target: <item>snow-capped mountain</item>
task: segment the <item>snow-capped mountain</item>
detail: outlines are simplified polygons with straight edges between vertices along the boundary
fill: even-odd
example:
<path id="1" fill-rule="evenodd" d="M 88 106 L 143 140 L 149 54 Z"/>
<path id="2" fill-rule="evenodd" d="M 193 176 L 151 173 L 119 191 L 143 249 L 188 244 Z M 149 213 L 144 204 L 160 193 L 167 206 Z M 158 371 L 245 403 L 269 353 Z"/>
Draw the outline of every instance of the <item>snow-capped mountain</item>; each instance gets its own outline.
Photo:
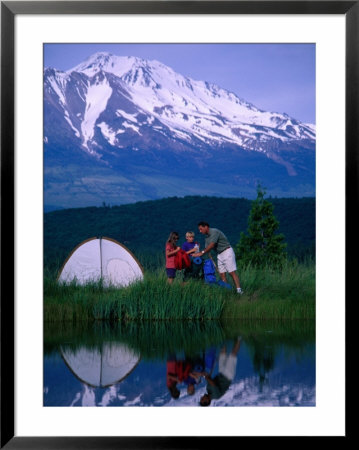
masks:
<path id="1" fill-rule="evenodd" d="M 107 53 L 97 53 L 65 73 L 51 68 L 44 69 L 44 114 L 45 180 L 51 203 L 55 200 L 49 192 L 59 183 L 59 167 L 69 175 L 63 161 L 73 168 L 71 173 L 73 194 L 78 191 L 74 185 L 83 187 L 88 198 L 96 183 L 83 180 L 73 173 L 76 167 L 91 168 L 91 180 L 98 167 L 97 181 L 106 197 L 108 180 L 103 180 L 104 168 L 113 181 L 109 194 L 112 202 L 117 203 L 161 197 L 171 194 L 182 195 L 197 193 L 231 196 L 246 196 L 260 180 L 270 191 L 275 187 L 275 195 L 314 195 L 315 125 L 301 123 L 285 114 L 262 111 L 231 92 L 205 81 L 196 81 L 179 74 L 158 61 L 149 61 L 134 57 L 117 56 Z M 123 186 L 129 187 L 134 198 L 123 195 Z M 155 183 L 163 174 L 167 177 L 167 184 Z M 189 183 L 195 177 L 200 193 Z M 61 181 L 67 183 L 68 175 Z"/>

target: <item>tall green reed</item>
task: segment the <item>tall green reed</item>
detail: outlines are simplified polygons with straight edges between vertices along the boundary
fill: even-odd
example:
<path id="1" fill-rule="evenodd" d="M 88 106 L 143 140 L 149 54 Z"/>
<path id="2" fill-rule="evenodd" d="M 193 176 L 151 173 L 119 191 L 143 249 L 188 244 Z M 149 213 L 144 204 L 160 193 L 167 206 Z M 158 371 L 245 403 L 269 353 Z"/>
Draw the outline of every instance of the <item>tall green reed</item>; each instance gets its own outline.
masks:
<path id="1" fill-rule="evenodd" d="M 177 278 L 172 285 L 168 284 L 164 270 L 145 271 L 144 280 L 123 288 L 103 287 L 101 283 L 90 283 L 84 286 L 73 283 L 67 285 L 59 284 L 53 276 L 46 276 L 44 280 L 44 321 L 118 320 L 209 320 L 222 318 L 267 319 L 315 319 L 315 263 L 301 264 L 293 261 L 287 263 L 280 272 L 268 268 L 259 270 L 249 265 L 244 267 L 240 266 L 238 271 L 245 294 L 241 296 L 236 294 L 232 280 L 228 279 L 233 288 L 229 290 L 216 286 L 206 285 L 202 280 L 191 280 L 184 284 Z"/>
<path id="2" fill-rule="evenodd" d="M 113 287 L 105 288 L 99 283 L 94 283 L 84 286 L 80 286 L 75 283 L 68 285 L 60 285 L 54 280 L 45 280 L 44 289 L 45 294 L 44 309 L 44 321 L 71 320 L 156 320 L 193 320 L 216 319 L 220 317 L 224 302 L 221 296 L 216 295 L 221 289 L 207 289 L 200 283 L 194 281 L 184 285 L 178 282 L 170 286 L 164 276 L 146 275 L 143 281 L 135 283 L 127 287 L 117 289 Z"/>

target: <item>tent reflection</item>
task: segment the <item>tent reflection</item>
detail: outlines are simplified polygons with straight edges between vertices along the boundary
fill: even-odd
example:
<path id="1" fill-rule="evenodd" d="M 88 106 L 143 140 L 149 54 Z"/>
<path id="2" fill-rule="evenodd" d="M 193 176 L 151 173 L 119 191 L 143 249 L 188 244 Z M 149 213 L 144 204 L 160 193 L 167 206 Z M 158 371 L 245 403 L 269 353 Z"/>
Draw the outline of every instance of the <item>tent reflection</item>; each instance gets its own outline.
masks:
<path id="1" fill-rule="evenodd" d="M 84 346 L 74 349 L 70 346 L 61 345 L 60 349 L 61 355 L 66 364 L 73 374 L 82 382 L 93 387 L 107 387 L 118 383 L 128 376 L 135 368 L 140 360 L 140 355 L 135 352 L 125 344 L 121 343 L 108 343 L 104 342 L 100 347 L 90 348 Z"/>

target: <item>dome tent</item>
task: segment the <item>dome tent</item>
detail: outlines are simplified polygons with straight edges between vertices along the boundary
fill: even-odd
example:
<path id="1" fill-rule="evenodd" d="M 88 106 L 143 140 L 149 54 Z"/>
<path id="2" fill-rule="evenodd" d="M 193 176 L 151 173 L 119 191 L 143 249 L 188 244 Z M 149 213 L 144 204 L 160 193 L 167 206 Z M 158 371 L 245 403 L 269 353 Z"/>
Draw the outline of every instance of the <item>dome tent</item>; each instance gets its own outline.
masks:
<path id="1" fill-rule="evenodd" d="M 94 237 L 84 241 L 77 246 L 69 255 L 59 273 L 58 281 L 67 284 L 75 281 L 81 285 L 102 280 L 104 286 L 109 286 L 124 287 L 136 281 L 143 279 L 143 268 L 133 254 L 124 246 L 113 239 L 105 237 L 98 238 Z"/>

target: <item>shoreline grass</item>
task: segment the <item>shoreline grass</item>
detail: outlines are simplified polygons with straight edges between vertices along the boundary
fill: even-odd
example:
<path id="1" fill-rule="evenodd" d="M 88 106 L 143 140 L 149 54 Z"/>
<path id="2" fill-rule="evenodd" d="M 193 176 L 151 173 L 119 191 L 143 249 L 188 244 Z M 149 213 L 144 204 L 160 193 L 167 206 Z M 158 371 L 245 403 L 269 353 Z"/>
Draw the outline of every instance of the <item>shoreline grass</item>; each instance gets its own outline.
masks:
<path id="1" fill-rule="evenodd" d="M 241 284 L 245 293 L 239 297 L 234 288 L 230 290 L 211 285 L 206 285 L 203 281 L 191 280 L 183 286 L 179 275 L 172 286 L 168 285 L 164 271 L 160 269 L 152 272 L 145 272 L 144 280 L 120 289 L 112 287 L 105 288 L 99 283 L 91 283 L 85 286 L 80 286 L 75 283 L 68 285 L 60 285 L 51 274 L 44 277 L 44 322 L 69 321 L 118 320 L 192 320 L 245 319 L 275 320 L 282 319 L 315 319 L 315 266 L 314 262 L 304 263 L 292 262 L 287 263 L 281 271 L 276 271 L 269 268 L 259 270 L 249 266 L 239 268 Z"/>
<path id="2" fill-rule="evenodd" d="M 315 265 L 312 261 L 305 263 L 300 263 L 293 261 L 287 263 L 281 271 L 269 268 L 261 269 L 256 269 L 249 266 L 243 268 L 239 270 L 241 282 L 244 286 L 245 294 L 240 300 L 236 302 L 230 301 L 226 303 L 222 314 L 222 318 L 227 318 L 238 317 L 244 319 L 250 319 L 254 318 L 258 320 L 283 319 L 315 319 Z"/>

